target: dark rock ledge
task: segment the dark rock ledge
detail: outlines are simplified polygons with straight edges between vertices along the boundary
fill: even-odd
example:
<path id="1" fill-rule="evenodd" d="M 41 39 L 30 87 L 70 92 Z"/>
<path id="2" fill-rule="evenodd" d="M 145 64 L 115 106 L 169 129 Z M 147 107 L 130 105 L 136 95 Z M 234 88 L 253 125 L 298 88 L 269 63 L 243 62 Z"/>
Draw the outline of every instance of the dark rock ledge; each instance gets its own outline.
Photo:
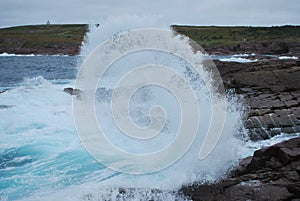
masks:
<path id="1" fill-rule="evenodd" d="M 295 138 L 277 144 L 272 146 L 255 151 L 253 157 L 246 158 L 240 161 L 240 164 L 237 169 L 231 173 L 231 176 L 214 184 L 210 184 L 186 186 L 182 188 L 180 192 L 189 197 L 193 200 L 197 201 L 204 200 L 216 201 L 223 200 L 238 200 L 243 201 L 247 200 L 258 201 L 270 201 L 289 200 L 300 201 L 300 138 Z"/>
<path id="2" fill-rule="evenodd" d="M 63 92 L 64 90 L 64 92 L 69 94 L 73 96 L 73 95 L 78 96 L 80 95 L 81 91 L 82 90 L 74 88 L 68 87 L 66 88 L 64 88 Z"/>
<path id="3" fill-rule="evenodd" d="M 261 60 L 257 62 L 249 63 L 244 63 L 226 62 L 214 61 L 222 77 L 226 89 L 234 89 L 236 93 L 240 94 L 244 97 L 243 99 L 244 105 L 248 106 L 248 113 L 244 120 L 244 124 L 247 130 L 251 140 L 260 140 L 267 139 L 281 133 L 295 133 L 300 132 L 300 60 L 283 60 L 273 59 L 269 60 Z"/>
<path id="4" fill-rule="evenodd" d="M 245 116 L 243 121 L 251 140 L 262 140 L 270 138 L 278 134 L 285 133 L 300 133 L 300 60 L 288 60 L 268 59 L 252 63 L 244 63 L 226 62 L 214 61 L 217 67 L 223 80 L 226 89 L 234 89 L 235 92 L 244 96 L 240 100 L 247 106 L 248 112 Z M 179 192 L 194 200 L 219 200 L 257 200 L 274 201 L 281 200 L 285 201 L 289 200 L 300 201 L 300 138 L 295 138 L 254 152 L 253 157 L 249 157 L 241 160 L 239 165 L 234 171 L 230 172 L 228 177 L 214 184 L 196 184 L 183 187 Z"/>

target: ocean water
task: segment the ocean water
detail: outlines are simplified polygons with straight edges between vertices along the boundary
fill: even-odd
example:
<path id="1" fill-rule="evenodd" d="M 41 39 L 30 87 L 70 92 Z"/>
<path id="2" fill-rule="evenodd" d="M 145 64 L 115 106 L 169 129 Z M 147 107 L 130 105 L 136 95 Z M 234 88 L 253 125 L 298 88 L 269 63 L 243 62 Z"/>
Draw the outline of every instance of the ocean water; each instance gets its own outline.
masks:
<path id="1" fill-rule="evenodd" d="M 214 182 L 225 176 L 229 169 L 236 165 L 239 159 L 251 155 L 255 149 L 292 137 L 284 134 L 271 140 L 253 143 L 247 140 L 241 121 L 244 114 L 243 105 L 239 104 L 239 97 L 230 92 L 227 96 L 229 105 L 222 135 L 215 149 L 203 161 L 197 158 L 204 134 L 207 130 L 211 112 L 206 104 L 209 100 L 209 96 L 201 80 L 197 80 L 192 72 L 181 71 L 195 85 L 194 89 L 199 98 L 202 120 L 199 136 L 181 159 L 169 167 L 160 171 L 143 175 L 132 175 L 114 171 L 96 161 L 87 151 L 78 137 L 73 118 L 72 103 L 72 97 L 62 90 L 66 87 L 74 87 L 76 75 L 83 59 L 92 48 L 103 41 L 103 37 L 98 37 L 102 30 L 93 30 L 88 36 L 89 42 L 82 48 L 83 56 L 26 56 L 6 55 L 0 56 L 0 200 L 104 200 L 189 200 L 176 192 L 181 186 L 197 182 Z M 170 143 L 175 136 L 179 121 L 176 111 L 178 104 L 170 94 L 158 88 L 144 87 L 133 99 L 131 104 L 134 121 L 141 125 L 147 124 L 149 120 L 140 111 L 149 110 L 152 104 L 162 103 L 169 115 L 167 125 L 162 132 L 162 136 L 148 146 L 146 142 L 129 142 L 113 124 L 113 119 L 107 117 L 111 86 L 122 74 L 118 75 L 119 70 L 111 70 L 106 73 L 105 81 L 99 83 L 100 92 L 97 97 L 97 115 L 109 136 L 116 146 L 134 153 L 154 151 Z M 163 59 L 146 51 L 132 56 L 147 61 L 154 59 L 170 64 L 167 56 Z M 136 65 L 136 59 L 130 58 L 119 64 Z M 175 60 L 178 64 L 177 68 L 184 68 L 186 64 Z M 114 67 L 118 69 L 118 62 Z"/>
<path id="2" fill-rule="evenodd" d="M 199 147 L 195 146 L 186 157 L 182 161 L 167 169 L 157 173 L 139 176 L 128 175 L 116 172 L 105 167 L 90 156 L 81 143 L 77 134 L 73 120 L 72 109 L 72 96 L 62 91 L 66 87 L 74 86 L 74 80 L 80 58 L 76 57 L 43 56 L 21 57 L 9 56 L 11 57 L 0 57 L 2 74 L 1 88 L 4 92 L 0 94 L 0 117 L 1 138 L 0 145 L 0 184 L 1 188 L 0 195 L 1 200 L 73 200 L 106 199 L 119 200 L 119 188 L 131 188 L 126 195 L 121 194 L 125 200 L 145 200 L 153 198 L 157 200 L 164 200 L 185 199 L 174 193 L 181 185 L 191 183 L 198 180 L 213 181 L 224 175 L 228 167 L 233 164 L 238 157 L 234 152 L 235 147 L 223 152 L 227 154 L 225 161 L 213 156 L 205 162 L 196 161 Z M 172 140 L 172 134 L 177 127 L 178 121 L 173 114 L 170 118 L 169 128 L 166 128 L 166 137 L 162 136 L 158 142 L 154 141 L 147 151 L 151 151 L 154 145 L 164 146 Z M 118 131 L 111 128 L 109 119 L 104 121 L 107 129 L 112 135 L 111 139 L 115 140 L 116 144 L 126 149 L 126 145 L 123 138 L 118 137 Z M 236 138 L 232 137 L 227 139 L 218 149 L 223 149 L 226 144 L 236 144 Z M 235 127 L 229 125 L 227 132 L 230 136 Z M 137 96 L 134 101 L 141 107 L 141 99 Z M 237 120 L 239 113 L 235 113 L 231 118 Z M 163 191 L 152 192 L 151 189 L 159 189 Z M 141 151 L 141 149 L 133 150 L 130 145 L 129 149 L 135 151 Z M 157 89 L 156 93 L 164 93 Z M 145 143 L 140 147 L 147 147 Z M 195 161 L 191 157 L 195 157 Z"/>

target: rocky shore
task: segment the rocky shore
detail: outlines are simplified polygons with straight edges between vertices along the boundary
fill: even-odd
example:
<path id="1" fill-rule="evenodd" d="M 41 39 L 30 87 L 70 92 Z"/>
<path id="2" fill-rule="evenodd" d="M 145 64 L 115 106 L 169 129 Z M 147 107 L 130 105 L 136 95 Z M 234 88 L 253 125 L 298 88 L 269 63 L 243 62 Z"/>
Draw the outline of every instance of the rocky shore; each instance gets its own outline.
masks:
<path id="1" fill-rule="evenodd" d="M 248 110 L 247 114 L 244 118 L 244 125 L 247 130 L 250 140 L 254 141 L 267 139 L 282 133 L 294 134 L 300 132 L 300 60 L 294 60 L 264 59 L 260 58 L 257 62 L 245 63 L 228 62 L 214 61 L 217 67 L 223 80 L 226 89 L 234 89 L 235 93 L 243 95 L 241 101 L 243 101 Z M 240 160 L 239 166 L 229 173 L 228 177 L 214 184 L 197 184 L 183 187 L 180 192 L 193 200 L 208 200 L 212 201 L 227 200 L 255 200 L 259 201 L 263 200 L 267 201 L 286 200 L 300 200 L 300 138 L 295 138 L 278 144 L 255 151 L 254 156 Z"/>
<path id="2" fill-rule="evenodd" d="M 300 132 L 300 60 L 286 60 L 272 59 L 270 60 L 260 60 L 256 62 L 246 63 L 225 62 L 215 61 L 215 63 L 220 73 L 226 88 L 234 89 L 237 94 L 242 94 L 244 98 L 243 100 L 248 109 L 248 114 L 244 120 L 244 124 L 249 133 L 251 140 L 258 140 L 267 139 L 275 135 L 282 133 L 295 133 Z"/>
<path id="3" fill-rule="evenodd" d="M 180 190 L 183 194 L 195 201 L 228 201 L 234 200 L 237 201 L 244 201 L 248 200 L 257 201 L 271 201 L 288 200 L 299 201 L 300 195 L 300 138 L 294 138 L 269 147 L 264 148 L 255 152 L 253 156 L 242 160 L 238 169 L 231 173 L 231 176 L 215 184 L 193 185 L 184 187 Z"/>
<path id="4" fill-rule="evenodd" d="M 238 53 L 247 53 L 249 54 L 254 53 L 258 54 L 281 55 L 287 55 L 300 56 L 300 42 L 296 41 L 293 41 L 278 39 L 276 40 L 254 41 L 245 42 L 241 42 L 235 45 L 217 45 L 206 48 L 206 50 L 209 54 L 222 55 L 232 55 Z"/>
<path id="5" fill-rule="evenodd" d="M 218 30 L 213 27 L 205 34 L 199 36 L 195 31 L 200 28 L 186 27 L 176 27 L 181 28 L 182 32 L 191 34 L 201 41 L 206 41 L 206 46 L 216 41 L 220 44 L 207 46 L 206 51 L 212 54 L 221 55 L 230 55 L 240 53 L 257 53 L 252 59 L 258 59 L 258 62 L 242 63 L 214 61 L 222 78 L 226 89 L 242 95 L 241 99 L 248 110 L 243 122 L 250 139 L 254 141 L 267 139 L 282 133 L 294 134 L 300 132 L 300 59 L 283 60 L 257 55 L 264 54 L 300 56 L 300 45 L 299 41 L 278 40 L 242 41 L 233 45 L 225 45 L 221 44 L 240 37 L 244 39 L 246 32 L 237 27 L 235 32 L 232 28 L 222 28 Z M 230 172 L 228 177 L 214 184 L 195 184 L 183 187 L 180 192 L 193 200 L 300 200 L 300 138 L 296 138 L 256 151 L 253 156 L 241 160 L 239 165 L 234 171 Z M 60 54 L 77 55 L 80 49 L 80 45 L 87 30 L 87 25 L 50 25 L 52 26 L 28 27 L 23 27 L 2 30 L 0 34 L 0 53 L 29 54 Z M 81 92 L 77 89 L 67 88 L 63 91 L 72 95 L 77 95 Z M 224 33 L 224 29 L 228 30 L 228 39 L 218 33 Z M 253 34 L 246 36 L 251 39 L 259 36 Z M 202 31 L 208 29 L 201 27 Z"/>
<path id="6" fill-rule="evenodd" d="M 80 53 L 80 47 L 81 43 L 76 46 L 73 44 L 67 43 L 61 42 L 63 43 L 49 43 L 46 45 L 42 47 L 38 46 L 32 47 L 17 47 L 19 48 L 11 47 L 1 47 L 0 45 L 0 51 L 1 53 L 14 54 L 18 54 L 25 55 L 29 54 L 40 55 L 68 55 L 72 56 L 77 55 Z M 23 41 L 19 41 L 20 44 Z"/>

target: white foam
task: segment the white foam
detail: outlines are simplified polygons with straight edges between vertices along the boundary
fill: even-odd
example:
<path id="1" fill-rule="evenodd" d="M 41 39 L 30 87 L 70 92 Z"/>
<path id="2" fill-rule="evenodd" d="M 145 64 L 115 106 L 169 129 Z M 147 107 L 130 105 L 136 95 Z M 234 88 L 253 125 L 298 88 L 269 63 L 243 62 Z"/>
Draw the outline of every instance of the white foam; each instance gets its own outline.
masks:
<path id="1" fill-rule="evenodd" d="M 40 77 L 25 80 L 21 86 L 1 94 L 0 104 L 8 104 L 16 106 L 5 110 L 0 110 L 0 125 L 1 139 L 0 144 L 1 150 L 21 147 L 37 158 L 33 162 L 22 167 L 22 171 L 10 179 L 17 180 L 21 179 L 26 189 L 20 186 L 2 190 L 6 193 L 25 196 L 24 200 L 85 200 L 89 195 L 95 200 L 100 199 L 117 200 L 118 188 L 132 188 L 126 196 L 126 200 L 148 199 L 153 197 L 157 200 L 174 200 L 178 195 L 173 193 L 183 185 L 195 182 L 212 182 L 224 177 L 231 166 L 236 163 L 241 156 L 240 148 L 243 144 L 241 140 L 237 139 L 239 124 L 241 115 L 237 101 L 233 98 L 230 103 L 222 136 L 216 147 L 205 160 L 198 160 L 199 151 L 209 124 L 210 117 L 207 113 L 210 109 L 207 105 L 210 96 L 204 91 L 198 91 L 201 102 L 201 113 L 200 122 L 203 127 L 189 150 L 181 159 L 171 166 L 159 172 L 140 176 L 117 173 L 104 167 L 91 158 L 84 149 L 78 138 L 73 121 L 72 113 L 71 96 L 63 91 L 64 86 L 69 88 L 71 84 L 56 85 Z M 88 35 L 89 43 L 83 46 L 82 55 L 87 55 L 92 48 L 100 44 L 112 33 L 120 31 L 119 24 L 133 24 L 126 29 L 149 26 L 137 17 L 129 18 L 124 22 L 119 18 L 100 25 L 99 30 L 92 30 Z M 113 137 L 113 141 L 120 144 L 124 143 L 123 138 Z M 164 104 L 170 104 L 169 97 L 160 97 Z M 117 131 L 109 124 L 104 127 L 112 133 Z M 152 192 L 151 189 L 161 189 L 161 193 Z M 128 147 L 129 152 L 135 147 Z M 136 105 L 141 104 L 137 98 Z M 167 141 L 171 138 L 160 138 Z M 127 25 L 123 25 L 123 31 Z M 178 198 L 179 201 L 186 198 Z"/>
<path id="2" fill-rule="evenodd" d="M 289 60 L 287 59 L 296 60 L 299 58 L 296 56 L 279 56 L 278 58 L 281 60 Z"/>
<path id="3" fill-rule="evenodd" d="M 88 200 L 92 201 L 105 200 L 118 201 L 122 200 L 131 201 L 143 201 L 149 200 L 162 201 L 169 200 L 186 201 L 191 200 L 181 195 L 174 191 L 167 191 L 151 189 L 145 189 L 141 188 L 137 189 L 129 189 L 117 188 L 108 186 L 104 187 L 100 187 L 95 183 L 84 183 L 86 184 L 75 187 L 70 187 L 66 189 L 62 190 L 58 190 L 45 192 L 42 196 L 40 195 L 34 195 L 24 199 L 20 199 L 23 201 L 37 201 L 42 199 L 44 201 L 62 200 L 67 201 L 84 201 Z"/>
<path id="4" fill-rule="evenodd" d="M 0 56 L 5 57 L 11 57 L 16 56 L 27 57 L 38 56 L 34 54 L 11 54 L 7 53 L 3 52 L 5 53 L 0 54 Z"/>
<path id="5" fill-rule="evenodd" d="M 299 137 L 300 137 L 300 133 L 291 134 L 287 134 L 283 133 L 279 135 L 278 135 L 266 140 L 260 140 L 255 142 L 253 141 L 247 141 L 244 146 L 240 149 L 242 157 L 243 158 L 253 155 L 254 151 L 258 150 L 264 147 L 271 146 L 280 142 L 294 138 Z"/>
<path id="6" fill-rule="evenodd" d="M 238 57 L 232 56 L 234 57 L 227 58 L 223 58 L 219 59 L 220 61 L 227 62 L 233 62 L 244 63 L 257 62 L 257 59 L 248 59 L 240 57 Z"/>
<path id="7" fill-rule="evenodd" d="M 156 173 L 141 175 L 114 174 L 111 170 L 105 169 L 97 171 L 89 171 L 83 184 L 74 184 L 69 186 L 63 187 L 58 190 L 51 187 L 45 187 L 42 191 L 38 190 L 27 200 L 36 200 L 40 199 L 47 200 L 58 200 L 62 199 L 77 200 L 82 200 L 87 199 L 87 195 L 92 200 L 118 200 L 117 196 L 119 187 L 127 189 L 131 188 L 136 190 L 129 190 L 129 193 L 124 195 L 127 200 L 141 200 L 150 199 L 155 195 L 154 200 L 174 200 L 178 195 L 171 192 L 176 191 L 183 185 L 195 182 L 213 182 L 225 176 L 227 171 L 233 164 L 237 163 L 241 153 L 239 150 L 243 142 L 235 137 L 239 133 L 237 131 L 241 117 L 240 107 L 234 98 L 231 100 L 222 136 L 213 152 L 204 160 L 198 160 L 199 150 L 203 141 L 204 135 L 209 123 L 210 116 L 205 113 L 210 111 L 207 105 L 208 93 L 199 91 L 199 96 L 203 102 L 201 108 L 202 115 L 201 123 L 204 127 L 187 153 L 177 162 L 168 168 Z M 101 24 L 98 28 L 92 27 L 86 38 L 88 41 L 82 48 L 81 55 L 86 56 L 95 47 L 99 45 L 105 40 L 110 38 L 112 34 L 122 31 L 134 28 L 147 28 L 152 27 L 158 23 L 151 20 L 147 23 L 144 21 L 148 21 L 135 16 L 127 17 L 123 18 L 111 19 Z M 112 134 L 112 141 L 117 144 L 126 145 L 126 141 L 117 135 L 113 136 L 117 131 L 111 121 L 105 118 L 107 122 L 103 126 Z M 166 104 L 170 104 L 169 97 L 159 98 Z M 151 189 L 161 189 L 162 193 L 151 192 Z M 127 151 L 133 151 L 135 147 L 129 146 Z M 56 175 L 57 179 L 61 179 L 62 175 Z M 134 106 L 142 103 L 140 102 L 135 102 Z M 178 198 L 178 200 L 185 200 L 185 198 Z M 103 110 L 103 116 L 107 112 Z M 103 107 L 108 110 L 110 107 Z M 77 149 L 75 146 L 70 149 Z"/>
<path id="8" fill-rule="evenodd" d="M 13 54 L 5 53 L 6 52 L 2 53 L 1 52 L 0 57 L 27 57 L 42 56 L 59 56 L 57 57 L 66 56 L 70 56 L 68 55 L 62 55 L 60 54 L 52 55 L 36 54 Z"/>
<path id="9" fill-rule="evenodd" d="M 217 180 L 224 176 L 226 172 L 231 165 L 237 162 L 240 157 L 239 152 L 237 151 L 242 142 L 234 136 L 237 135 L 237 129 L 240 125 L 240 117 L 241 113 L 240 108 L 233 98 L 230 104 L 232 110 L 228 111 L 227 116 L 228 117 L 225 124 L 223 134 L 215 150 L 203 161 L 198 160 L 199 149 L 204 136 L 205 130 L 209 124 L 209 116 L 205 112 L 209 113 L 206 102 L 209 98 L 207 92 L 199 92 L 203 104 L 201 107 L 203 114 L 202 124 L 205 125 L 198 139 L 196 139 L 193 146 L 180 161 L 168 168 L 160 172 L 148 175 L 137 176 L 123 175 L 111 178 L 108 182 L 109 184 L 118 186 L 137 187 L 176 189 L 182 185 L 198 181 L 203 182 L 208 181 L 212 182 Z M 101 24 L 98 28 L 92 27 L 86 38 L 89 41 L 83 45 L 81 53 L 83 55 L 88 55 L 94 47 L 99 45 L 105 40 L 109 39 L 112 35 L 122 31 L 134 28 L 147 28 L 150 26 L 143 20 L 137 19 L 136 16 L 132 17 L 126 16 L 123 21 L 119 18 L 110 20 Z M 109 135 L 116 144 L 126 146 L 126 140 L 123 138 L 117 136 L 113 137 L 117 131 L 109 118 L 105 117 L 104 119 L 106 127 L 105 129 L 112 135 Z M 166 104 L 170 104 L 169 98 L 159 98 Z M 110 109 L 109 107 L 103 106 L 103 116 L 109 112 L 104 109 Z M 127 146 L 128 147 L 127 151 L 134 151 L 135 146 Z M 151 25 L 158 23 L 151 21 Z M 122 64 L 122 69 L 125 67 Z M 140 103 L 134 103 L 137 105 Z"/>
<path id="10" fill-rule="evenodd" d="M 89 31 L 90 32 L 86 33 L 83 45 L 82 44 L 80 55 L 85 57 L 94 49 L 99 45 L 105 41 L 113 37 L 113 35 L 121 32 L 128 31 L 133 29 L 150 28 L 169 28 L 161 22 L 161 17 L 154 15 L 145 16 L 131 15 L 123 15 L 121 16 L 115 16 L 109 17 L 100 24 L 99 27 L 92 25 L 89 26 Z"/>
<path id="11" fill-rule="evenodd" d="M 7 110 L 0 110 L 0 114 L 1 118 L 0 122 L 2 135 L 5 139 L 1 140 L 1 145 L 6 144 L 5 148 L 9 148 L 8 144 L 11 148 L 16 147 L 21 147 L 24 145 L 29 144 L 36 139 L 37 140 L 46 136 L 42 134 L 45 128 L 48 134 L 51 134 L 51 128 L 54 132 L 57 128 L 72 130 L 73 124 L 71 117 L 72 115 L 71 99 L 63 90 L 64 85 L 54 85 L 49 81 L 40 76 L 29 79 L 25 79 L 23 83 L 17 88 L 6 91 L 6 93 L 0 94 L 1 98 L 1 104 L 10 104 L 15 106 Z M 15 135 L 20 136 L 19 138 L 11 137 Z M 64 124 L 60 124 L 60 122 L 64 122 Z"/>

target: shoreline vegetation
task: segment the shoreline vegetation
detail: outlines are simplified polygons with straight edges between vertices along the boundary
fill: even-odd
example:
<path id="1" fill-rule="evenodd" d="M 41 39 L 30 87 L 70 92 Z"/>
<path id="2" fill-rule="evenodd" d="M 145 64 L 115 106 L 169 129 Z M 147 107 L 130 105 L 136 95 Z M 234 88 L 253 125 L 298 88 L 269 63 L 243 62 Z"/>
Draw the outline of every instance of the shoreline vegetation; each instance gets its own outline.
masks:
<path id="1" fill-rule="evenodd" d="M 246 53 L 286 55 L 300 56 L 300 26 L 291 26 L 291 25 L 267 27 L 234 26 L 197 26 L 175 25 L 171 25 L 171 29 L 192 39 L 203 47 L 209 54 L 226 55 L 241 53 Z M 74 55 L 78 55 L 85 35 L 89 30 L 89 25 L 85 24 L 48 24 L 42 25 L 19 26 L 0 29 L 0 53 L 17 54 L 39 54 L 52 55 L 57 54 Z M 101 30 L 101 25 L 97 25 Z"/>
<path id="2" fill-rule="evenodd" d="M 172 30 L 188 36 L 202 46 L 208 53 L 218 55 L 250 54 L 255 53 L 252 57 L 259 60 L 255 62 L 243 63 L 214 61 L 219 71 L 226 89 L 232 89 L 243 96 L 242 100 L 249 109 L 243 120 L 244 126 L 251 140 L 255 141 L 268 139 L 283 133 L 292 135 L 300 132 L 300 26 L 262 27 L 228 27 L 206 26 L 185 26 L 171 25 Z M 300 137 L 256 151 L 253 156 L 241 160 L 239 166 L 224 179 L 214 184 L 192 184 L 182 187 L 180 192 L 194 200 L 299 200 L 300 196 Z M 78 55 L 85 34 L 88 30 L 88 25 L 48 25 L 24 26 L 0 29 L 0 53 L 19 54 Z M 286 59 L 282 60 L 273 57 L 269 57 L 265 55 L 275 55 L 296 56 L 298 59 Z"/>
<path id="3" fill-rule="evenodd" d="M 184 26 L 172 25 L 171 27 L 174 31 L 187 36 L 199 44 L 210 54 L 230 54 L 245 53 L 252 54 L 250 53 L 263 54 L 274 54 L 279 55 L 284 54 L 289 55 L 291 54 L 300 55 L 300 26 L 292 26 L 288 25 L 284 26 L 260 27 L 242 26 L 234 26 L 236 27 L 228 26 Z"/>
<path id="4" fill-rule="evenodd" d="M 78 55 L 80 52 L 80 47 L 82 44 L 85 35 L 88 30 L 88 25 L 84 24 L 75 24 L 55 25 L 50 24 L 48 25 L 43 25 L 21 26 L 0 29 L 0 53 L 17 54 L 31 54 L 54 55 L 60 54 L 63 55 Z"/>

